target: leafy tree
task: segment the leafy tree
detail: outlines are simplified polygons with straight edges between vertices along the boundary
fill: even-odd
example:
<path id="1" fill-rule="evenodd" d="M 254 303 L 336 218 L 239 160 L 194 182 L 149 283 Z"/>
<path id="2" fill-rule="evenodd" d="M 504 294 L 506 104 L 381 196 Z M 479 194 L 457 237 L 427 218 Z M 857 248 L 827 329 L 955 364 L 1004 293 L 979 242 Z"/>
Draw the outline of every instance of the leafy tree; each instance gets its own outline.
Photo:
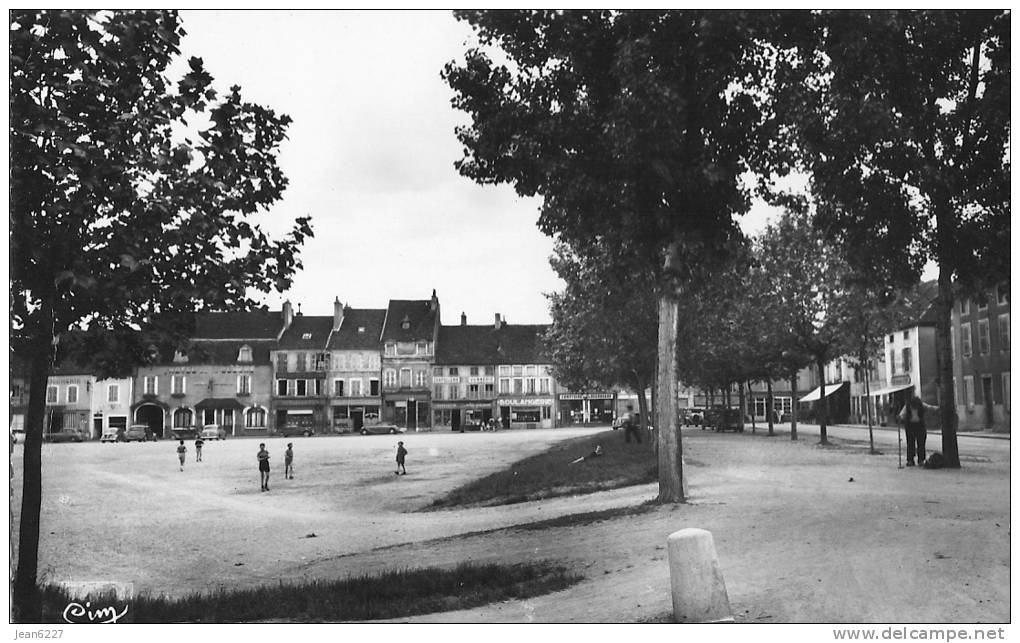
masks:
<path id="1" fill-rule="evenodd" d="M 647 427 L 648 409 L 644 393 L 653 384 L 657 346 L 657 315 L 654 274 L 634 274 L 628 271 L 632 266 L 619 267 L 604 257 L 580 256 L 563 243 L 556 246 L 551 262 L 555 271 L 566 284 L 563 292 L 550 295 L 552 322 L 545 339 L 559 383 L 579 389 L 592 385 L 608 387 L 622 386 L 638 393 L 642 428 Z"/>
<path id="2" fill-rule="evenodd" d="M 265 235 L 256 216 L 279 199 L 287 183 L 275 159 L 290 119 L 261 106 L 243 101 L 238 87 L 219 97 L 200 59 L 191 58 L 189 71 L 174 85 L 165 74 L 184 32 L 175 11 L 11 11 L 10 45 L 11 247 L 11 348 L 28 357 L 30 388 L 26 422 L 24 484 L 14 596 L 15 619 L 26 622 L 38 618 L 36 595 L 41 484 L 41 443 L 47 378 L 62 339 L 73 329 L 83 330 L 80 343 L 96 356 L 99 376 L 123 374 L 144 357 L 151 338 L 171 338 L 184 314 L 204 309 L 244 309 L 256 306 L 252 294 L 286 288 L 300 264 L 295 254 L 311 231 L 308 218 L 298 218 L 291 233 L 276 241 Z"/>
<path id="3" fill-rule="evenodd" d="M 480 183 L 510 183 L 520 195 L 543 196 L 538 228 L 582 252 L 591 244 L 612 243 L 621 257 L 655 258 L 664 269 L 657 286 L 659 324 L 655 423 L 659 433 L 659 500 L 672 503 L 684 500 L 681 449 L 677 419 L 677 323 L 680 292 L 738 232 L 732 216 L 749 208 L 749 193 L 740 178 L 754 165 L 780 166 L 781 147 L 776 146 L 767 88 L 779 53 L 765 39 L 785 30 L 785 13 L 686 11 L 472 11 L 455 14 L 473 26 L 482 44 L 467 51 L 463 64 L 448 63 L 442 75 L 455 92 L 453 106 L 470 114 L 471 124 L 456 130 L 466 154 L 456 165 L 462 174 Z M 506 64 L 494 63 L 491 50 L 498 49 Z"/>
<path id="4" fill-rule="evenodd" d="M 818 221 L 830 236 L 852 249 L 850 259 L 860 265 L 888 267 L 883 272 L 911 284 L 926 261 L 933 260 L 939 267 L 936 329 L 943 449 L 948 466 L 959 467 L 954 405 L 950 325 L 954 281 L 966 293 L 1009 278 L 1010 190 L 1010 12 L 1005 10 L 882 11 L 832 11 L 819 13 L 815 39 L 799 67 L 789 69 L 804 82 L 787 83 L 784 112 L 798 124 L 799 145 L 818 200 Z"/>

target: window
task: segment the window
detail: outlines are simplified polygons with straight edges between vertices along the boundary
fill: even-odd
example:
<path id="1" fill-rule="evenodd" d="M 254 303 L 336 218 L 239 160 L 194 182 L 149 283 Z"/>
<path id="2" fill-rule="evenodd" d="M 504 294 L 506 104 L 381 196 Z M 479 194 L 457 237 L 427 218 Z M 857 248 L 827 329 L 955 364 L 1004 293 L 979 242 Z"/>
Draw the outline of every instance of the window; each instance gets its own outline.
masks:
<path id="1" fill-rule="evenodd" d="M 893 350 L 890 350 L 888 361 L 890 367 L 890 371 L 891 375 L 895 375 L 897 373 L 896 366 L 897 363 L 895 359 L 895 354 Z"/>
<path id="2" fill-rule="evenodd" d="M 392 356 L 396 354 L 396 347 L 394 343 L 387 343 L 385 346 L 385 354 L 388 356 Z"/>
<path id="3" fill-rule="evenodd" d="M 986 318 L 978 320 L 979 350 L 981 354 L 986 354 L 990 352 L 990 335 L 989 320 Z"/>
<path id="4" fill-rule="evenodd" d="M 960 302 L 960 309 L 961 315 L 969 314 L 970 310 L 970 302 L 969 298 L 963 297 Z"/>
<path id="5" fill-rule="evenodd" d="M 513 383 L 513 390 L 514 394 L 523 394 L 523 378 L 514 378 Z"/>
<path id="6" fill-rule="evenodd" d="M 296 369 L 299 372 L 306 372 L 306 355 L 303 353 L 298 353 L 296 357 L 297 360 Z"/>
<path id="7" fill-rule="evenodd" d="M 149 395 L 154 395 L 158 393 L 158 376 L 145 376 L 143 380 L 143 393 Z"/>
<path id="8" fill-rule="evenodd" d="M 890 334 L 888 339 L 889 343 L 895 342 L 894 341 L 894 335 L 892 334 Z"/>
<path id="9" fill-rule="evenodd" d="M 526 394 L 536 394 L 536 379 L 532 377 L 526 378 Z"/>
<path id="10" fill-rule="evenodd" d="M 543 420 L 547 420 L 551 419 L 551 407 L 547 406 L 543 406 L 542 409 L 542 418 Z"/>
<path id="11" fill-rule="evenodd" d="M 251 392 L 251 375 L 247 374 L 242 374 L 238 376 L 237 387 L 237 395 L 249 395 Z"/>
<path id="12" fill-rule="evenodd" d="M 344 380 L 340 379 L 334 379 L 333 396 L 340 397 L 344 396 Z"/>
<path id="13" fill-rule="evenodd" d="M 459 376 L 459 371 L 458 367 L 449 367 L 448 371 L 450 376 Z"/>
<path id="14" fill-rule="evenodd" d="M 965 358 L 971 356 L 972 352 L 972 345 L 971 326 L 969 322 L 967 323 L 961 324 L 961 344 L 962 354 Z"/>
<path id="15" fill-rule="evenodd" d="M 384 371 L 384 386 L 391 388 L 396 385 L 396 372 L 392 369 Z"/>
<path id="16" fill-rule="evenodd" d="M 175 395 L 183 395 L 186 391 L 186 379 L 184 375 L 172 375 L 171 385 L 171 392 Z"/>
<path id="17" fill-rule="evenodd" d="M 468 397 L 472 399 L 478 399 L 479 395 L 479 388 L 478 384 L 470 384 L 468 389 L 468 393 L 469 393 Z"/>
<path id="18" fill-rule="evenodd" d="M 997 287 L 997 303 L 1000 305 L 1009 305 L 1010 298 L 1009 295 L 1009 286 L 1005 284 L 999 284 Z"/>
<path id="19" fill-rule="evenodd" d="M 903 331 L 903 339 L 905 340 L 909 340 L 910 336 L 910 332 L 909 329 Z"/>
<path id="20" fill-rule="evenodd" d="M 479 370 L 477 366 L 471 366 L 469 372 L 470 376 L 478 376 L 479 372 Z"/>
<path id="21" fill-rule="evenodd" d="M 483 372 L 485 376 L 492 376 L 493 374 L 493 368 L 490 366 L 485 366 Z"/>
<path id="22" fill-rule="evenodd" d="M 1010 385 L 1011 385 L 1009 372 L 1005 372 L 1001 374 L 1003 397 L 1003 411 L 1006 413 L 1010 413 Z"/>
<path id="23" fill-rule="evenodd" d="M 983 294 L 978 300 L 978 305 L 977 307 L 979 311 L 987 310 L 988 306 L 988 302 L 985 298 Z"/>
<path id="24" fill-rule="evenodd" d="M 415 385 L 418 387 L 427 387 L 428 383 L 427 378 L 427 370 L 418 370 L 415 374 Z"/>
<path id="25" fill-rule="evenodd" d="M 491 397 L 494 392 L 494 385 L 491 383 L 487 383 L 485 384 L 484 385 L 484 393 L 485 393 L 487 397 Z"/>
<path id="26" fill-rule="evenodd" d="M 912 352 L 910 347 L 902 348 L 902 370 L 905 374 L 911 372 L 912 368 Z"/>
<path id="27" fill-rule="evenodd" d="M 46 394 L 46 404 L 53 404 L 57 403 L 58 397 L 58 386 L 48 386 Z"/>
<path id="28" fill-rule="evenodd" d="M 302 334 L 302 340 L 311 340 L 313 335 L 309 332 L 307 332 Z"/>
<path id="29" fill-rule="evenodd" d="M 286 353 L 278 353 L 276 356 L 277 372 L 286 372 L 288 369 L 288 359 Z"/>
<path id="30" fill-rule="evenodd" d="M 191 409 L 179 408 L 174 411 L 173 416 L 173 428 L 185 428 L 190 427 L 194 424 L 192 420 L 193 416 Z"/>
<path id="31" fill-rule="evenodd" d="M 264 428 L 266 425 L 266 411 L 261 408 L 250 408 L 245 413 L 245 426 L 248 428 Z"/>
<path id="32" fill-rule="evenodd" d="M 410 387 L 411 385 L 412 370 L 409 368 L 402 368 L 399 372 L 399 383 L 400 387 Z"/>
<path id="33" fill-rule="evenodd" d="M 509 376 L 511 373 L 511 367 L 508 365 L 500 365 L 498 368 L 499 376 Z"/>
<path id="34" fill-rule="evenodd" d="M 243 345 L 239 350 L 237 361 L 240 362 L 252 362 L 252 351 L 251 347 L 247 345 Z"/>
<path id="35" fill-rule="evenodd" d="M 416 346 L 416 350 L 417 354 L 422 355 L 428 355 L 428 349 L 427 344 L 423 342 L 419 342 Z"/>
<path id="36" fill-rule="evenodd" d="M 277 396 L 286 396 L 288 387 L 287 380 L 283 379 L 278 379 L 276 388 Z"/>
<path id="37" fill-rule="evenodd" d="M 550 382 L 549 378 L 540 378 L 540 393 L 544 394 L 548 394 L 550 391 Z"/>
<path id="38" fill-rule="evenodd" d="M 350 379 L 350 396 L 354 397 L 358 397 L 362 396 L 362 379 Z"/>
<path id="39" fill-rule="evenodd" d="M 326 353 L 321 353 L 316 355 L 315 356 L 315 370 L 320 372 L 324 371 L 328 371 L 330 368 L 330 354 Z"/>
<path id="40" fill-rule="evenodd" d="M 536 374 L 536 366 L 532 365 L 530 365 L 526 367 L 525 372 L 526 375 L 532 376 Z"/>
<path id="41" fill-rule="evenodd" d="M 307 380 L 300 379 L 296 381 L 296 396 L 306 396 L 308 388 L 307 387 Z"/>
<path id="42" fill-rule="evenodd" d="M 78 399 L 78 385 L 69 385 L 67 388 L 66 401 L 68 404 L 72 404 L 77 403 Z"/>
<path id="43" fill-rule="evenodd" d="M 1009 323 L 1010 319 L 1010 315 L 1007 313 L 998 316 L 998 327 L 1000 346 L 1000 350 L 1010 350 L 1010 327 Z"/>
<path id="44" fill-rule="evenodd" d="M 113 403 L 119 403 L 119 385 L 115 384 L 109 384 L 108 387 L 108 402 Z"/>
<path id="45" fill-rule="evenodd" d="M 374 378 L 369 380 L 370 387 L 370 396 L 379 396 L 379 380 Z"/>
<path id="46" fill-rule="evenodd" d="M 973 410 L 974 406 L 974 383 L 973 376 L 967 374 L 964 378 L 964 402 L 968 410 Z"/>
<path id="47" fill-rule="evenodd" d="M 499 392 L 502 394 L 508 394 L 510 391 L 510 378 L 500 378 L 499 383 Z"/>
<path id="48" fill-rule="evenodd" d="M 443 400 L 443 385 L 439 384 L 435 384 L 433 394 L 434 399 L 439 400 Z"/>
<path id="49" fill-rule="evenodd" d="M 514 377 L 515 376 L 522 376 L 523 374 L 523 366 L 517 365 L 516 365 L 512 367 Z"/>
<path id="50" fill-rule="evenodd" d="M 313 380 L 314 386 L 313 385 L 314 391 L 314 395 L 319 396 L 323 395 L 323 384 L 324 380 L 320 379 Z"/>
<path id="51" fill-rule="evenodd" d="M 443 376 L 443 367 L 434 367 L 433 370 L 433 375 L 435 376 L 439 376 L 439 377 Z"/>

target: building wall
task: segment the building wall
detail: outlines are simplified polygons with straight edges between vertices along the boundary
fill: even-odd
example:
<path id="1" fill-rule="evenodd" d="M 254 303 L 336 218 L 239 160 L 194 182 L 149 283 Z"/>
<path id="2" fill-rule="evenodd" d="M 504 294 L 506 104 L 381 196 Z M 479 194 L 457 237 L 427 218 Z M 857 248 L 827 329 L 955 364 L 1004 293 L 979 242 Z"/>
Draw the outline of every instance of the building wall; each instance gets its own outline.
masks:
<path id="1" fill-rule="evenodd" d="M 133 402 L 134 378 L 116 378 L 96 381 L 94 393 L 91 398 L 91 439 L 98 439 L 108 429 L 114 429 L 125 428 L 131 424 L 131 406 Z M 111 401 L 110 390 L 113 386 L 117 388 L 116 399 Z"/>
<path id="2" fill-rule="evenodd" d="M 72 375 L 51 375 L 47 381 L 47 401 L 43 431 L 44 435 L 49 433 L 73 430 L 80 430 L 86 438 L 92 438 L 92 398 L 95 391 L 95 377 L 85 374 L 74 374 Z M 50 390 L 55 391 L 55 398 L 50 397 Z"/>
<path id="3" fill-rule="evenodd" d="M 431 393 L 435 343 L 431 341 L 420 340 L 413 342 L 394 342 L 392 349 L 387 346 L 382 357 L 382 420 L 386 423 L 393 423 L 406 428 L 418 430 L 429 430 L 432 424 Z"/>
<path id="4" fill-rule="evenodd" d="M 433 365 L 432 376 L 432 426 L 434 430 L 461 430 L 472 424 L 484 423 L 498 416 L 498 407 L 496 403 L 496 367 L 492 365 L 465 364 L 451 365 Z M 472 387 L 477 387 L 477 391 L 471 391 Z"/>
<path id="5" fill-rule="evenodd" d="M 382 394 L 382 369 L 381 356 L 378 351 L 366 350 L 335 350 L 330 352 L 330 370 L 326 377 L 328 405 L 327 413 L 330 432 L 345 433 L 358 430 L 365 424 L 377 424 L 381 422 Z M 342 392 L 337 389 L 337 380 L 344 382 Z M 376 394 L 372 395 L 372 380 L 376 383 Z"/>
<path id="6" fill-rule="evenodd" d="M 1011 324 L 1008 284 L 1004 284 L 1000 292 L 998 288 L 985 293 L 986 300 L 983 305 L 975 298 L 961 298 L 953 304 L 952 327 L 954 351 L 954 384 L 959 430 L 980 430 L 1009 431 L 1011 414 L 1010 345 Z M 965 355 L 964 333 L 970 332 L 970 352 Z M 981 342 L 981 323 L 987 323 L 987 342 Z"/>
<path id="7" fill-rule="evenodd" d="M 268 427 L 268 432 L 279 432 L 286 423 L 307 426 L 317 433 L 329 431 L 329 416 L 330 410 L 328 405 L 330 381 L 327 376 L 330 366 L 326 364 L 323 352 L 307 349 L 283 349 L 270 352 L 273 377 L 270 393 Z M 281 381 L 286 382 L 286 390 L 281 392 Z"/>

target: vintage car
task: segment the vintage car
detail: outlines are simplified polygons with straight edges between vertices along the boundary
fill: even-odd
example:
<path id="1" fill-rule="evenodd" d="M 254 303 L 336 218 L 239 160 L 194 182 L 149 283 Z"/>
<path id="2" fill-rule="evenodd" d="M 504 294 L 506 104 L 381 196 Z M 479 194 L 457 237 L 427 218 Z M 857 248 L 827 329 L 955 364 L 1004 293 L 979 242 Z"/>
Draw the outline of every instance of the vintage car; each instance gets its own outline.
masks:
<path id="1" fill-rule="evenodd" d="M 205 441 L 212 440 L 222 440 L 226 438 L 226 430 L 215 424 L 206 424 L 203 428 L 200 434 L 201 439 Z"/>
<path id="2" fill-rule="evenodd" d="M 401 427 L 391 424 L 374 424 L 372 425 L 366 425 L 361 428 L 360 432 L 362 435 L 377 434 L 397 434 L 406 432 L 406 428 Z"/>

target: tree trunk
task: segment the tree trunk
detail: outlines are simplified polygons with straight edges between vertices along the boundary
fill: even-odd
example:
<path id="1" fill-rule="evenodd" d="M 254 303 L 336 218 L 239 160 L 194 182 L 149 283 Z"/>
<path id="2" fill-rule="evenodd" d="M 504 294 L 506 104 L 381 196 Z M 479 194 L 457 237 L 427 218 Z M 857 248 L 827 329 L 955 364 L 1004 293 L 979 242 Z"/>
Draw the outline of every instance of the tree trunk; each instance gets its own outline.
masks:
<path id="1" fill-rule="evenodd" d="M 638 398 L 638 410 L 640 414 L 640 418 L 639 427 L 640 435 L 644 436 L 648 435 L 649 414 L 648 403 L 644 392 L 647 387 L 646 383 L 637 382 Z"/>
<path id="2" fill-rule="evenodd" d="M 672 293 L 664 293 L 659 296 L 657 375 L 656 413 L 655 422 L 658 434 L 659 448 L 658 452 L 659 488 L 658 501 L 662 503 L 677 503 L 686 501 L 682 459 L 682 447 L 679 429 L 677 425 L 677 335 L 678 301 Z"/>
<path id="3" fill-rule="evenodd" d="M 656 399 L 657 401 L 657 374 L 654 374 L 650 389 L 651 397 L 650 403 L 653 410 L 657 408 Z M 657 428 L 652 440 L 652 447 L 653 453 L 657 454 L 659 449 L 658 428 Z M 644 392 L 642 391 L 640 396 L 644 397 Z"/>
<path id="4" fill-rule="evenodd" d="M 870 453 L 876 454 L 874 442 L 872 413 L 870 391 L 870 375 L 869 360 L 866 359 L 866 354 L 863 349 L 861 363 L 863 364 L 864 376 L 865 394 L 864 398 L 866 410 L 867 424 L 869 433 Z"/>
<path id="5" fill-rule="evenodd" d="M 744 420 L 745 414 L 746 398 L 744 390 L 744 386 L 742 382 L 738 381 L 737 383 L 738 393 L 738 403 L 740 415 L 738 425 L 739 429 L 742 433 L 745 427 Z"/>
<path id="6" fill-rule="evenodd" d="M 756 432 L 756 425 L 754 409 L 754 395 L 752 390 L 751 381 L 746 381 L 747 397 L 747 408 L 750 412 L 745 412 L 750 418 L 752 429 L 752 433 Z"/>
<path id="7" fill-rule="evenodd" d="M 768 436 L 774 436 L 774 420 L 775 406 L 772 382 L 770 377 L 767 381 L 767 394 L 766 407 L 768 427 Z"/>
<path id="8" fill-rule="evenodd" d="M 26 416 L 25 433 L 22 500 L 19 525 L 18 558 L 13 590 L 13 621 L 19 623 L 37 623 L 41 621 L 41 607 L 38 591 L 38 562 L 41 506 L 41 450 L 45 412 L 47 382 L 52 363 L 53 349 L 53 305 L 51 300 L 44 300 L 38 312 L 38 322 L 32 325 L 35 329 L 29 367 L 29 398 Z"/>
<path id="9" fill-rule="evenodd" d="M 790 378 L 792 399 L 791 420 L 791 440 L 796 442 L 797 438 L 798 400 L 797 374 L 795 371 Z"/>
<path id="10" fill-rule="evenodd" d="M 942 453 L 946 467 L 959 468 L 960 464 L 957 437 L 957 421 L 953 388 L 953 372 L 950 331 L 951 325 L 951 309 L 953 302 L 951 275 L 949 271 L 940 267 L 938 279 L 938 293 L 934 305 L 936 316 L 936 361 L 938 376 L 939 410 L 942 428 Z"/>
<path id="11" fill-rule="evenodd" d="M 820 383 L 820 397 L 818 405 L 819 413 L 820 444 L 828 444 L 827 437 L 828 402 L 825 390 L 825 385 L 824 362 L 819 358 L 817 365 Z"/>

